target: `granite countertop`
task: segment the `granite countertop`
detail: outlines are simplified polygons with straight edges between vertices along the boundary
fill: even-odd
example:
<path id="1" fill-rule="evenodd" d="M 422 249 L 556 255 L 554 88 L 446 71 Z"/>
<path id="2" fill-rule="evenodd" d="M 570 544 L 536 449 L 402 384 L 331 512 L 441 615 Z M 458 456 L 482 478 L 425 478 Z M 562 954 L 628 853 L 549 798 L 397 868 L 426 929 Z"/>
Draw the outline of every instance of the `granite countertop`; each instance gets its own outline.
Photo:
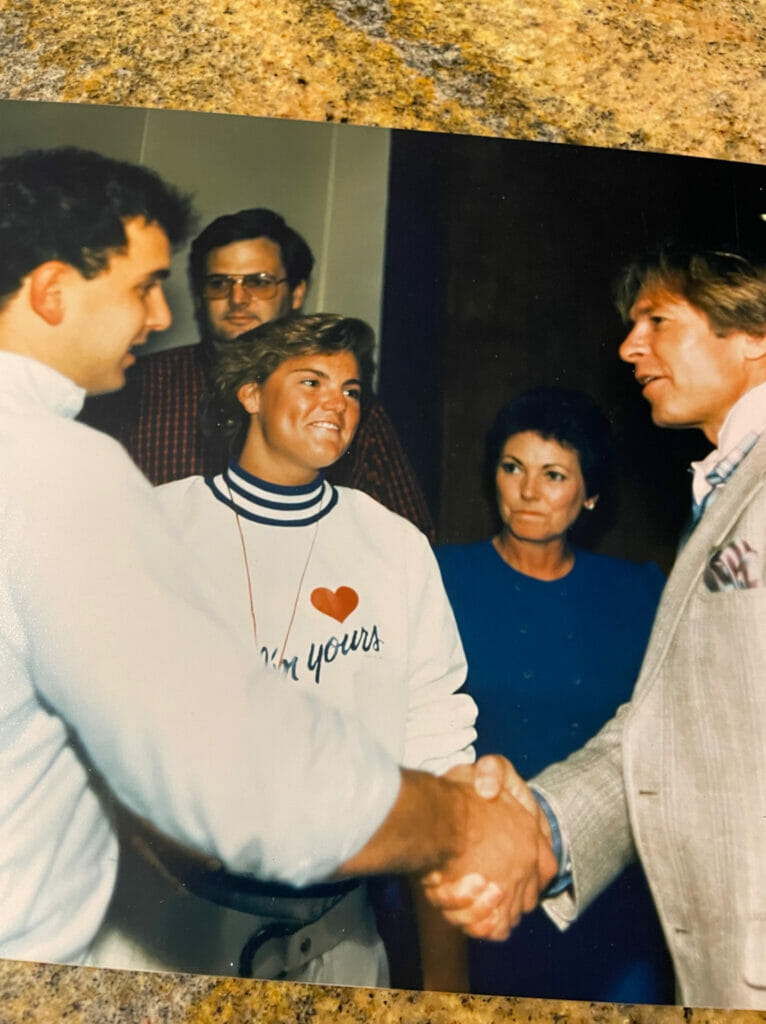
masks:
<path id="1" fill-rule="evenodd" d="M 760 162 L 766 151 L 765 0 L 710 0 L 702 4 L 673 0 L 548 0 L 545 4 L 528 0 L 259 0 L 126 0 L 122 3 L 91 0 L 1 0 L 3 68 L 0 72 L 0 98 L 85 102 L 264 115 L 479 134 L 668 152 Z"/>
<path id="2" fill-rule="evenodd" d="M 0 0 L 0 98 L 80 102 L 251 114 L 618 147 L 758 162 L 766 152 L 765 0 L 709 0 L 705 4 L 663 0 L 547 0 L 546 4 L 511 0 L 327 0 L 203 0 L 99 2 L 92 0 Z M 102 971 L 0 961 L 0 1024 L 72 1021 L 78 1024 L 230 1022 L 355 1021 L 481 1024 L 530 1021 L 679 1024 L 764 1022 L 766 1013 L 619 1006 L 296 985 L 188 976 Z"/>
<path id="3" fill-rule="evenodd" d="M 252 1024 L 430 1024 L 528 1024 L 547 1021 L 556 1024 L 753 1024 L 766 1020 L 766 1013 L 554 1001 L 544 1003 L 537 1000 L 250 981 L 209 977 L 111 971 L 0 961 L 0 1024 L 59 1024 L 64 1021 L 80 1024 Z"/>

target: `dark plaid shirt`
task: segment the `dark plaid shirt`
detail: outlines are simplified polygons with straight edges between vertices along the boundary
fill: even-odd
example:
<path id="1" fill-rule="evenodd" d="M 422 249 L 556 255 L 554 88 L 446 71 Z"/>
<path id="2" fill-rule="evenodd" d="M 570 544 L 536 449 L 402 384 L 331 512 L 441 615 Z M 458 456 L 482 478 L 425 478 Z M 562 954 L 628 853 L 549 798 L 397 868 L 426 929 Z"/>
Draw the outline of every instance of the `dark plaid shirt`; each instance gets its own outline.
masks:
<path id="1" fill-rule="evenodd" d="M 198 428 L 199 399 L 206 383 L 205 368 L 199 344 L 166 350 L 139 359 L 128 375 L 128 383 L 119 393 L 87 399 L 80 420 L 109 434 L 122 443 L 141 470 L 155 485 L 192 475 L 212 476 L 223 468 L 226 459 L 219 449 L 203 438 Z M 325 473 L 332 483 L 360 489 L 413 523 L 433 541 L 433 523 L 420 486 L 391 421 L 379 401 L 373 397 L 365 406 L 353 444 L 345 456 Z"/>

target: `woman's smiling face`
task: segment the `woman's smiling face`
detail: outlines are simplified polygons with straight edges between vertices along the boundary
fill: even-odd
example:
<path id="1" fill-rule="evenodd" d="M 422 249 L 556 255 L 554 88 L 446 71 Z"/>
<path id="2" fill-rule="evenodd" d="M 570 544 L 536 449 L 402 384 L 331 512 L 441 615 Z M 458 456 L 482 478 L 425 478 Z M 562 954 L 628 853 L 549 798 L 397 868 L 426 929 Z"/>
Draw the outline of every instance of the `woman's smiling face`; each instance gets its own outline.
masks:
<path id="1" fill-rule="evenodd" d="M 353 439 L 360 417 L 361 382 L 356 356 L 348 350 L 335 353 L 298 355 L 287 359 L 261 384 L 245 384 L 239 390 L 240 401 L 250 414 L 250 426 L 241 461 L 246 470 L 270 482 L 291 486 L 310 482 L 321 469 L 333 464 L 344 454 Z"/>

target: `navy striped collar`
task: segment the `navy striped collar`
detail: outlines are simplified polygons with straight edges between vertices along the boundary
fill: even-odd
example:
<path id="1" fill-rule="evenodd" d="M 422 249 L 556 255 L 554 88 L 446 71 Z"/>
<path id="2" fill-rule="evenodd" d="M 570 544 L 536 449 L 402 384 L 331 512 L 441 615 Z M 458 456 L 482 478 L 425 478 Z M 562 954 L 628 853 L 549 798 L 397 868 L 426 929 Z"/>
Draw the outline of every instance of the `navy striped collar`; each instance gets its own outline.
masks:
<path id="1" fill-rule="evenodd" d="M 321 474 L 309 484 L 298 486 L 281 486 L 262 480 L 244 470 L 236 461 L 232 460 L 224 473 L 206 481 L 214 496 L 220 501 L 248 520 L 268 525 L 289 526 L 305 526 L 316 522 L 329 513 L 338 501 L 338 492 Z"/>

